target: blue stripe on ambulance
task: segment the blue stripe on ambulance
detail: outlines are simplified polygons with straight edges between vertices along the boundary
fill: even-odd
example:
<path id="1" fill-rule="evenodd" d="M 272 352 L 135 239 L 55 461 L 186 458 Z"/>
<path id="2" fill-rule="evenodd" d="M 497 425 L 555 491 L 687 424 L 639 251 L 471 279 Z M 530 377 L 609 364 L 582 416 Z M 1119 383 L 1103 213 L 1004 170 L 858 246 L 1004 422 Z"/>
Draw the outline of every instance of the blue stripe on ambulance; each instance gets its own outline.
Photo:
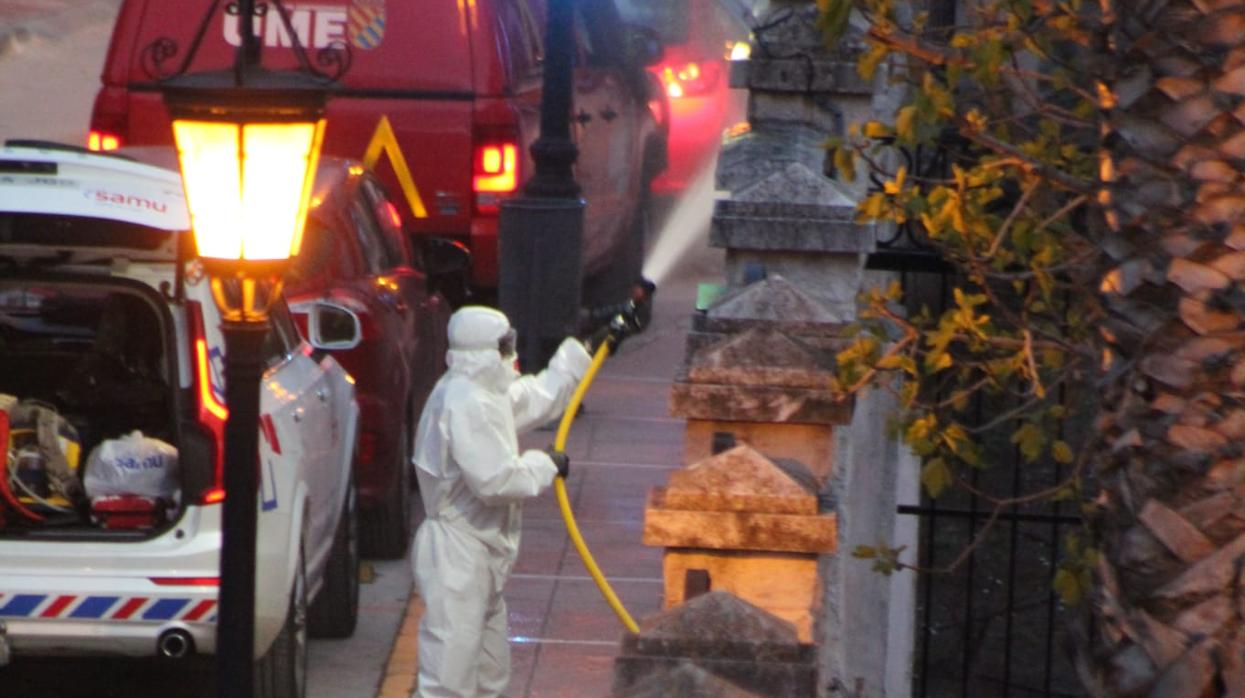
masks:
<path id="1" fill-rule="evenodd" d="M 189 599 L 162 599 L 151 605 L 142 615 L 143 620 L 167 620 L 171 619 L 189 603 Z"/>
<path id="2" fill-rule="evenodd" d="M 29 616 L 48 596 L 44 595 L 19 594 L 14 596 L 2 607 L 0 607 L 0 616 L 21 617 Z"/>
<path id="3" fill-rule="evenodd" d="M 112 595 L 104 597 L 89 597 L 78 606 L 69 616 L 70 618 L 97 619 L 102 617 L 120 598 Z"/>

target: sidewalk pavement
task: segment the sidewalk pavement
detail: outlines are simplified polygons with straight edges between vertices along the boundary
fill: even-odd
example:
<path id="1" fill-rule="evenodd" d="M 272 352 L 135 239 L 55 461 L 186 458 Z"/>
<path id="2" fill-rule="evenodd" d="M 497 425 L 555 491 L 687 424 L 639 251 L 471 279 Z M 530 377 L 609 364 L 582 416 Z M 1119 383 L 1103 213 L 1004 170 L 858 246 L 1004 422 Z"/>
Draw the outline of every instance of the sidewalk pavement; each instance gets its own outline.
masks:
<path id="1" fill-rule="evenodd" d="M 711 280 L 714 274 L 692 269 L 658 290 L 653 326 L 643 335 L 630 339 L 604 367 L 586 398 L 586 410 L 573 425 L 567 447 L 572 463 L 568 489 L 580 529 L 597 562 L 636 621 L 662 608 L 661 551 L 641 544 L 645 500 L 650 487 L 664 484 L 670 472 L 682 464 L 684 420 L 667 417 L 667 398 L 676 368 L 681 362 L 698 280 Z M 613 661 L 625 629 L 600 594 L 568 538 L 552 490 L 526 505 L 520 554 L 505 594 L 508 603 L 513 672 L 509 695 L 513 698 L 607 696 L 612 682 Z M 379 698 L 405 698 L 415 676 L 410 658 L 416 650 L 416 637 L 403 630 L 394 644 L 389 674 Z M 553 430 L 531 432 L 522 439 L 523 448 L 543 448 L 553 440 Z M 413 599 L 407 627 L 418 614 L 418 599 Z"/>

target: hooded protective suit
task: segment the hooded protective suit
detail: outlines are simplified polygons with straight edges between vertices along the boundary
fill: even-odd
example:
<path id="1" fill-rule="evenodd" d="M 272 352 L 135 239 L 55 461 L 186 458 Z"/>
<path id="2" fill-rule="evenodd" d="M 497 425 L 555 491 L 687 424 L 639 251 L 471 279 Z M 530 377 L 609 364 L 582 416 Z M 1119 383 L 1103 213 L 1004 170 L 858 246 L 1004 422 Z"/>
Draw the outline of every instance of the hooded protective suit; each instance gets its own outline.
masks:
<path id="1" fill-rule="evenodd" d="M 510 668 L 506 607 L 502 592 L 519 547 L 522 500 L 538 495 L 551 484 L 558 470 L 549 456 L 540 450 L 518 451 L 518 434 L 552 419 L 565 408 L 573 391 L 591 363 L 585 348 L 573 338 L 563 342 L 546 370 L 537 375 L 520 377 L 511 358 L 503 358 L 497 344 L 511 329 L 503 313 L 487 308 L 467 307 L 456 312 L 449 322 L 448 370 L 432 391 L 419 422 L 413 458 L 427 517 L 416 533 L 412 558 L 416 581 L 426 606 L 419 633 L 419 678 L 416 696 L 502 696 L 509 682 Z"/>

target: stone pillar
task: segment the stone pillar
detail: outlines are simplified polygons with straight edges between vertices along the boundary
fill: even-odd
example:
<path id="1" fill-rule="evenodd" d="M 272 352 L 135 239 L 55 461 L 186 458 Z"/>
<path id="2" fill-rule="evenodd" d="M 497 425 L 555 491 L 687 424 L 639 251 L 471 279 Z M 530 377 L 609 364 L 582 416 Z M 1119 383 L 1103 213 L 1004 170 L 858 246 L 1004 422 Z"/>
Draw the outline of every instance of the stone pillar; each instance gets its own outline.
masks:
<path id="1" fill-rule="evenodd" d="M 862 45 L 855 34 L 832 51 L 825 46 L 813 0 L 770 0 L 754 31 L 751 59 L 731 64 L 731 85 L 748 89 L 749 128 L 733 132 L 719 155 L 710 245 L 725 249 L 725 292 L 707 311 L 694 317 L 685 364 L 671 391 L 670 414 L 688 419 L 683 469 L 652 495 L 646 516 L 645 543 L 664 546 L 667 605 L 675 605 L 705 590 L 726 589 L 794 624 L 798 639 L 815 642 L 820 680 L 811 695 L 895 696 L 906 693 L 906 680 L 886 677 L 911 655 L 911 633 L 897 612 L 911 610 L 911 576 L 898 585 L 870 570 L 870 563 L 849 556 L 855 545 L 885 542 L 895 527 L 898 464 L 917 471 L 885 433 L 887 401 L 881 394 L 864 394 L 858 403 L 840 400 L 828 390 L 836 352 L 843 347 L 842 326 L 856 319 L 857 297 L 867 283 L 887 280 L 864 272 L 866 256 L 876 248 L 877 230 L 856 222 L 856 206 L 869 183 L 845 183 L 829 175 L 824 143 L 852 123 L 892 114 L 897 92 L 889 88 L 885 65 L 873 82 L 862 81 L 854 67 Z M 835 522 L 831 540 L 801 538 L 802 525 L 781 516 Z M 772 541 L 805 541 L 802 548 L 783 547 Z M 742 521 L 766 523 L 743 533 Z M 696 674 L 685 666 L 680 680 L 691 681 Z M 783 509 L 799 499 L 802 513 Z M 767 525 L 783 533 L 767 537 Z"/>
<path id="2" fill-rule="evenodd" d="M 667 609 L 710 590 L 727 591 L 793 624 L 799 641 L 812 645 L 822 600 L 822 584 L 818 574 L 818 554 L 834 551 L 836 540 L 835 514 L 819 510 L 815 479 L 803 465 L 791 460 L 780 466 L 748 446 L 739 446 L 673 473 L 667 487 L 652 491 L 646 510 L 643 540 L 646 545 L 663 547 L 664 605 Z"/>
<path id="3" fill-rule="evenodd" d="M 827 390 L 834 354 L 843 344 L 835 314 L 819 300 L 777 274 L 725 295 L 703 315 L 694 315 L 692 332 L 688 336 L 688 361 L 671 393 L 670 413 L 687 419 L 684 463 L 694 463 L 713 455 L 715 439 L 721 446 L 744 442 L 772 457 L 794 459 L 805 464 L 824 484 L 834 463 L 834 427 L 850 420 L 851 402 L 839 402 Z M 784 403 L 765 402 L 783 396 Z M 770 386 L 770 377 L 779 381 Z"/>
<path id="4" fill-rule="evenodd" d="M 873 228 L 855 223 L 857 192 L 826 175 L 824 143 L 829 136 L 842 134 L 846 124 L 868 115 L 873 87 L 859 78 L 854 65 L 855 49 L 848 46 L 835 54 L 827 50 L 817 27 L 817 4 L 806 1 L 778 0 L 770 3 L 754 33 L 752 58 L 732 63 L 731 85 L 749 89 L 749 130 L 726 141 L 718 160 L 717 187 L 727 195 L 715 202 L 709 244 L 726 249 L 726 279 L 729 286 L 739 288 L 755 277 L 755 269 L 783 276 L 826 304 L 838 322 L 848 321 L 855 316 L 855 299 L 861 287 L 864 255 L 874 248 Z"/>

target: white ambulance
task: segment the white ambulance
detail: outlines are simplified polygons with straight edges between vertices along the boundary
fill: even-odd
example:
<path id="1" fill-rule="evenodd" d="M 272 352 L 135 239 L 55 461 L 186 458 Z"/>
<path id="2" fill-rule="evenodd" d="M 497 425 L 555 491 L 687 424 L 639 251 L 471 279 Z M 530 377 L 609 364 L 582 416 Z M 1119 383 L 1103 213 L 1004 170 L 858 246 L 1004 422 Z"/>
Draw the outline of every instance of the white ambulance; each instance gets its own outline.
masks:
<path id="1" fill-rule="evenodd" d="M 103 516 L 85 497 L 78 501 L 46 488 L 19 450 L 18 429 L 8 436 L 0 482 L 0 617 L 7 631 L 0 638 L 16 664 L 28 656 L 103 654 L 201 659 L 214 653 L 221 533 L 224 420 L 223 345 L 217 310 L 190 251 L 188 216 L 178 173 L 116 157 L 36 143 L 0 147 L 0 393 L 54 410 L 63 424 L 62 442 L 71 444 L 74 476 L 84 478 L 92 451 L 136 431 L 176 449 L 177 485 L 166 511 L 132 518 Z M 273 310 L 261 391 L 256 626 L 257 696 L 304 695 L 307 630 L 340 637 L 353 633 L 358 603 L 357 528 L 351 472 L 358 418 L 352 378 L 325 352 L 303 341 L 282 301 Z M 335 347 L 357 340 L 358 322 L 327 316 L 312 327 L 331 328 L 339 335 L 312 339 Z M 349 312 L 328 304 L 311 310 L 328 314 Z"/>

